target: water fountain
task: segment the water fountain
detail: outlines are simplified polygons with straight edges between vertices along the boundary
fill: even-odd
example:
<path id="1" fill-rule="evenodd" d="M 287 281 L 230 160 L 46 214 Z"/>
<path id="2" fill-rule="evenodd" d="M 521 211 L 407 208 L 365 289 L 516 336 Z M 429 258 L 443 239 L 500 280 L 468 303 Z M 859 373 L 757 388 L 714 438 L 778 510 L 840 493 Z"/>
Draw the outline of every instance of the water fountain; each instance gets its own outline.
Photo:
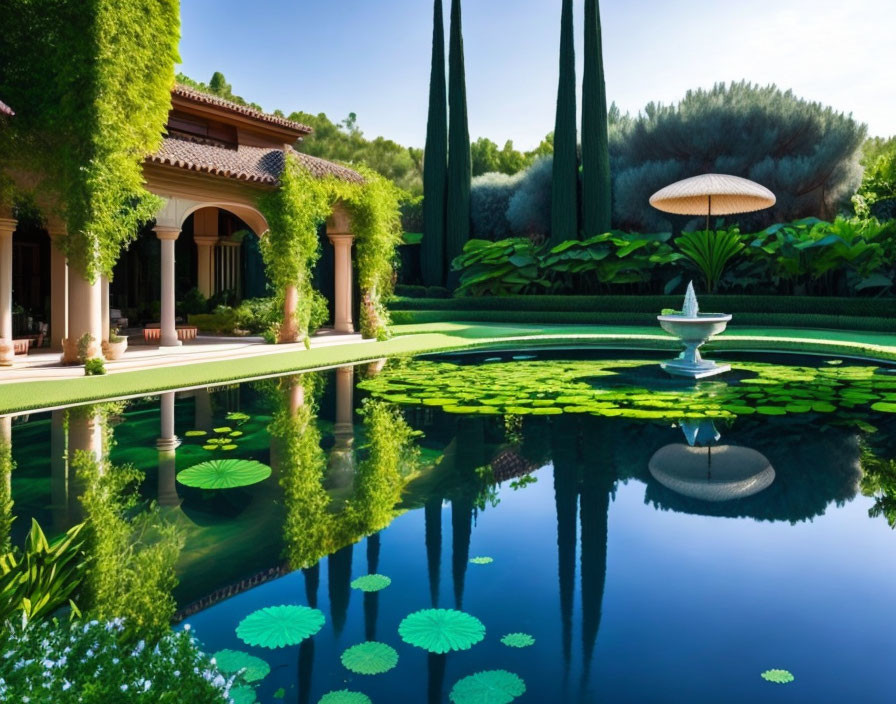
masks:
<path id="1" fill-rule="evenodd" d="M 720 364 L 702 358 L 698 349 L 712 337 L 724 331 L 728 323 L 732 318 L 731 314 L 700 313 L 692 281 L 688 286 L 683 307 L 681 313 L 664 314 L 657 317 L 663 329 L 679 338 L 685 348 L 677 359 L 661 363 L 661 367 L 670 374 L 694 379 L 701 379 L 730 371 L 730 365 Z"/>

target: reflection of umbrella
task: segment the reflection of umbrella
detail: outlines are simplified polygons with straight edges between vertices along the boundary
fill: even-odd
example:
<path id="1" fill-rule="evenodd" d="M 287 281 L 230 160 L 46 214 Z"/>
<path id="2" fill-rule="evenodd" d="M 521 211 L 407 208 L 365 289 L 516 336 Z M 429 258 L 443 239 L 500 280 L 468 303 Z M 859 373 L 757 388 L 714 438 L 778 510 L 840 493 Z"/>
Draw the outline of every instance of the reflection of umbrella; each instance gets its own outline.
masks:
<path id="1" fill-rule="evenodd" d="M 650 204 L 657 209 L 666 212 L 683 215 L 707 215 L 707 231 L 711 215 L 726 215 L 758 211 L 771 207 L 776 203 L 776 197 L 770 190 L 750 180 L 734 176 L 721 174 L 705 174 L 678 181 L 656 192 L 650 199 Z"/>
<path id="2" fill-rule="evenodd" d="M 697 448 L 679 444 L 670 444 L 658 450 L 649 461 L 649 470 L 655 479 L 671 490 L 688 497 L 714 502 L 727 501 L 747 497 L 763 491 L 775 480 L 775 471 L 765 456 L 753 449 L 736 446 L 719 446 L 715 448 Z"/>

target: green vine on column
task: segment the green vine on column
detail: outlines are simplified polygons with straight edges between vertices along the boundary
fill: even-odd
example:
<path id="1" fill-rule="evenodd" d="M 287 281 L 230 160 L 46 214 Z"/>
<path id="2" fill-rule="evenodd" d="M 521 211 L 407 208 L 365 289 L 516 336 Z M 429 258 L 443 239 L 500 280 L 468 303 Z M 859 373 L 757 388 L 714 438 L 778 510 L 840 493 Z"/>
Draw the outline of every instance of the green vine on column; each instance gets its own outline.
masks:
<path id="1" fill-rule="evenodd" d="M 333 177 L 317 178 L 293 156 L 287 156 L 278 189 L 260 197 L 259 208 L 267 220 L 270 230 L 261 241 L 262 255 L 270 278 L 282 303 L 289 287 L 295 286 L 299 295 L 295 323 L 300 339 L 307 335 L 321 298 L 312 285 L 312 271 L 320 255 L 319 229 L 338 202 L 342 203 L 351 218 L 360 288 L 362 292 L 361 330 L 364 337 L 387 337 L 388 316 L 384 302 L 392 294 L 396 249 L 403 239 L 399 207 L 401 191 L 387 179 L 364 167 L 358 169 L 365 180 L 361 183 L 343 181 Z"/>

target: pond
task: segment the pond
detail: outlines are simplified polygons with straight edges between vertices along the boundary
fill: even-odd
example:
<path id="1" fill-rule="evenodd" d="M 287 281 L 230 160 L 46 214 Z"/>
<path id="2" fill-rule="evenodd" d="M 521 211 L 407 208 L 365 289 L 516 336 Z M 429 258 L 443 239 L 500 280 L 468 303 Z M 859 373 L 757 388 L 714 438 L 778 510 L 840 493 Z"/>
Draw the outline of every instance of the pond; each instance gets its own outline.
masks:
<path id="1" fill-rule="evenodd" d="M 87 580 L 99 607 L 144 615 L 149 629 L 154 613 L 192 630 L 207 652 L 236 651 L 260 658 L 244 701 L 317 703 L 329 691 L 361 692 L 375 702 L 662 702 L 891 701 L 888 670 L 896 640 L 896 560 L 896 368 L 852 360 L 728 354 L 731 374 L 695 385 L 667 378 L 650 355 L 572 351 L 500 352 L 407 359 L 18 416 L 12 424 L 12 542 L 21 544 L 33 517 L 53 535 L 87 518 L 97 525 Z M 447 617 L 439 640 L 423 609 L 461 610 Z M 778 685 L 760 676 L 776 668 L 793 674 L 793 682 Z M 132 555 L 125 546 L 136 534 L 139 550 Z M 310 609 L 262 611 L 274 606 L 302 606 Z M 386 644 L 349 651 L 366 640 Z"/>

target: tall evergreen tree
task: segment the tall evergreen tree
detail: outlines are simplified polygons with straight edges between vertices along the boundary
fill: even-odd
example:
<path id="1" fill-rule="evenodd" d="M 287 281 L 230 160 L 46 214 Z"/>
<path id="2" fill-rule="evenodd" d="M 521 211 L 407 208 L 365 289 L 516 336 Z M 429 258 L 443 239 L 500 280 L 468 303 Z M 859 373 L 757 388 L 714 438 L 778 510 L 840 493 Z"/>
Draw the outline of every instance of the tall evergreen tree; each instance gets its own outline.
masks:
<path id="1" fill-rule="evenodd" d="M 449 81 L 448 93 L 449 115 L 448 182 L 448 192 L 446 226 L 446 263 L 449 268 L 452 260 L 460 254 L 470 235 L 470 220 L 471 214 L 470 197 L 472 174 L 471 153 L 466 95 L 464 57 L 462 31 L 461 0 L 452 0 L 449 48 Z"/>
<path id="2" fill-rule="evenodd" d="M 423 181 L 424 189 L 424 235 L 421 245 L 421 268 L 424 284 L 431 286 L 444 286 L 446 273 L 445 252 L 445 237 L 448 159 L 448 137 L 443 5 L 441 0 L 435 0 L 430 89 Z"/>
<path id="3" fill-rule="evenodd" d="M 554 137 L 551 213 L 551 244 L 578 238 L 578 182 L 575 58 L 573 24 L 573 0 L 563 0 L 561 27 L 560 70 Z"/>
<path id="4" fill-rule="evenodd" d="M 583 181 L 582 186 L 583 218 L 583 229 L 585 238 L 611 230 L 612 203 L 609 160 L 606 92 L 603 63 L 599 0 L 585 0 L 585 43 L 583 91 L 582 158 Z"/>

